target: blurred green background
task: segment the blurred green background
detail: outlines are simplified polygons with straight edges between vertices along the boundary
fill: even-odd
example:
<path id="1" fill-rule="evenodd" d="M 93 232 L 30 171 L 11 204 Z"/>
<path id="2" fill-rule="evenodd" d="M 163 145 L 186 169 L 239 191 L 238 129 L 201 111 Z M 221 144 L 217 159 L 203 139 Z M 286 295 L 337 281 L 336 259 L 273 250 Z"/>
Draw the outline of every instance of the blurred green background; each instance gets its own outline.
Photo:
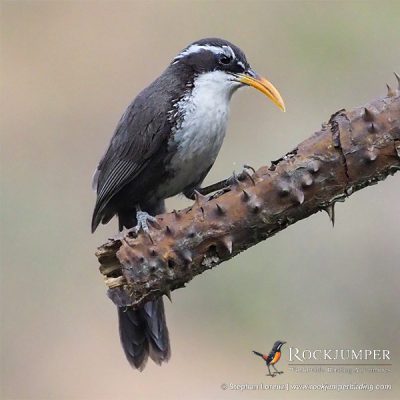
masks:
<path id="1" fill-rule="evenodd" d="M 159 75 L 176 53 L 196 38 L 222 36 L 243 48 L 254 68 L 269 78 L 279 89 L 287 104 L 287 114 L 282 113 L 255 90 L 244 90 L 234 96 L 228 133 L 222 151 L 206 182 L 221 180 L 246 163 L 257 166 L 278 158 L 315 131 L 335 110 L 357 106 L 385 93 L 385 82 L 394 83 L 393 71 L 400 72 L 400 2 L 351 2 L 185 1 L 75 2 L 1 1 L 1 294 L 2 306 L 1 337 L 1 399 L 134 399 L 323 398 L 399 398 L 400 338 L 399 288 L 400 174 L 356 194 L 337 208 L 336 226 L 333 230 L 324 212 L 299 223 L 210 272 L 197 277 L 186 289 L 173 292 L 173 304 L 165 304 L 172 343 L 172 360 L 161 368 L 150 362 L 142 374 L 130 369 L 120 348 L 115 307 L 107 298 L 93 251 L 118 229 L 114 221 L 91 236 L 89 226 L 95 196 L 90 187 L 92 174 L 125 107 L 141 89 Z M 268 351 L 276 339 L 284 339 L 291 347 L 318 348 L 390 348 L 393 365 L 391 374 L 336 375 L 298 374 L 288 372 L 288 349 L 279 365 L 286 373 L 273 381 L 265 376 L 265 366 L 251 354 L 251 350 Z M 392 391 L 327 393 L 315 392 L 240 392 L 220 390 L 221 383 L 262 383 L 392 383 Z M 169 207 L 184 207 L 191 203 L 180 198 L 169 200 Z"/>

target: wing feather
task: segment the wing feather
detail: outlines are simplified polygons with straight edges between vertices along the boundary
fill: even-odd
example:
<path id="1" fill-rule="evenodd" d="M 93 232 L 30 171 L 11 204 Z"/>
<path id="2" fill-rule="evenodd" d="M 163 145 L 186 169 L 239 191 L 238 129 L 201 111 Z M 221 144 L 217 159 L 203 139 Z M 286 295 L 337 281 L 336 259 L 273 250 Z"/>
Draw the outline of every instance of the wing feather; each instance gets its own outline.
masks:
<path id="1" fill-rule="evenodd" d="M 122 117 L 106 152 L 99 164 L 95 173 L 93 185 L 96 185 L 97 193 L 97 199 L 93 215 L 92 224 L 92 231 L 94 231 L 103 218 L 105 209 L 112 198 L 129 183 L 136 179 L 143 170 L 153 155 L 159 150 L 161 145 L 170 132 L 170 125 L 168 120 L 166 120 L 167 110 L 167 102 L 164 102 L 164 111 L 162 112 L 158 109 L 150 108 L 145 106 L 146 98 L 142 92 L 128 108 Z"/>
<path id="2" fill-rule="evenodd" d="M 110 198 L 130 180 L 134 178 L 134 173 L 137 168 L 137 164 L 128 160 L 117 160 L 112 167 L 104 182 L 101 187 L 99 187 L 98 195 L 98 199 L 97 201 L 99 204 L 107 202 Z"/>
<path id="3" fill-rule="evenodd" d="M 112 198 L 118 194 L 127 184 L 135 181 L 147 165 L 151 163 L 157 152 L 157 158 L 165 156 L 166 151 L 159 151 L 168 139 L 171 132 L 171 123 L 168 118 L 173 103 L 185 91 L 187 80 L 181 78 L 181 74 L 173 73 L 171 68 L 177 68 L 172 65 L 156 80 L 150 86 L 140 93 L 127 109 L 121 118 L 107 150 L 100 162 L 94 176 L 93 183 L 97 191 L 97 198 L 92 221 L 92 231 L 94 231 L 102 219 L 109 220 L 117 210 L 110 209 L 106 210 L 107 206 Z"/>

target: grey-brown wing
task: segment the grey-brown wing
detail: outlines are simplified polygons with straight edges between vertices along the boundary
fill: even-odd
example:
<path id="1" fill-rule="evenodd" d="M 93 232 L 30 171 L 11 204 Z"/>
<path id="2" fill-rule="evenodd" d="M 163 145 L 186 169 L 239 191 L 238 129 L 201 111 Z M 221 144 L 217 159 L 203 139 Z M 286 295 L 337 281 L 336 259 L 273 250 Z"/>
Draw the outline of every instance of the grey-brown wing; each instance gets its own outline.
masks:
<path id="1" fill-rule="evenodd" d="M 92 222 L 92 231 L 96 228 L 103 217 L 103 212 L 109 201 L 114 196 L 128 183 L 136 179 L 150 161 L 169 138 L 172 126 L 168 118 L 173 104 L 185 93 L 189 77 L 185 75 L 185 71 L 176 71 L 177 65 L 171 64 L 151 85 L 140 93 L 121 118 L 107 151 L 100 163 L 94 177 L 97 193 L 97 199 Z M 164 157 L 166 151 L 158 153 L 160 157 Z"/>
<path id="2" fill-rule="evenodd" d="M 94 176 L 93 184 L 97 192 L 97 199 L 92 220 L 92 231 L 94 231 L 103 218 L 104 209 L 112 198 L 128 183 L 135 179 L 142 171 L 150 159 L 160 148 L 167 139 L 171 128 L 167 118 L 167 102 L 163 103 L 164 107 L 148 107 L 146 100 L 145 92 L 142 92 L 128 108 L 122 117 L 106 152 L 99 164 Z"/>

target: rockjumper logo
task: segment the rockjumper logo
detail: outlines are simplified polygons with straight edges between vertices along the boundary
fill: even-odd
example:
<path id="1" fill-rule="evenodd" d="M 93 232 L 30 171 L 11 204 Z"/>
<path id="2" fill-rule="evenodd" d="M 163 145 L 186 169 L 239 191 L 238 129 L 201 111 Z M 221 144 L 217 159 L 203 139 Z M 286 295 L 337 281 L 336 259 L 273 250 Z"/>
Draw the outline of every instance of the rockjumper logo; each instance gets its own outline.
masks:
<path id="1" fill-rule="evenodd" d="M 390 360 L 390 351 L 386 349 L 310 349 L 300 349 L 296 347 L 289 347 L 289 362 L 325 361 L 364 361 Z"/>

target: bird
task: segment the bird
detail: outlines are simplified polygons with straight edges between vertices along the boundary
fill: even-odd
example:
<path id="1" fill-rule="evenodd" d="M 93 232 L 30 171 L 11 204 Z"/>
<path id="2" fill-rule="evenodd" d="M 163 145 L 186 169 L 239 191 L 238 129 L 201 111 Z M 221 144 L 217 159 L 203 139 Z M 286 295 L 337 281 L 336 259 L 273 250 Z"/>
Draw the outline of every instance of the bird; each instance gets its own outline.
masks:
<path id="1" fill-rule="evenodd" d="M 266 375 L 273 377 L 277 375 L 275 374 L 281 374 L 284 372 L 282 371 L 278 371 L 275 366 L 276 363 L 280 360 L 281 356 L 281 350 L 282 346 L 287 342 L 278 340 L 274 344 L 272 348 L 272 349 L 268 355 L 265 355 L 259 352 L 253 350 L 253 353 L 258 356 L 265 360 L 266 364 L 268 368 L 268 372 L 270 372 Z M 271 374 L 270 367 L 271 366 L 275 369 L 275 373 Z"/>
<path id="2" fill-rule="evenodd" d="M 100 223 L 107 224 L 116 214 L 119 224 L 119 231 L 129 230 L 148 233 L 157 222 L 155 215 L 165 212 L 165 199 L 180 194 L 192 199 L 215 162 L 225 136 L 231 97 L 236 90 L 247 85 L 259 90 L 284 112 L 284 102 L 279 92 L 268 80 L 262 77 L 251 68 L 244 53 L 240 48 L 226 40 L 217 38 L 205 38 L 191 43 L 174 57 L 161 75 L 135 97 L 120 119 L 109 144 L 94 173 L 92 185 L 97 194 L 91 225 L 93 233 Z M 170 344 L 162 298 L 148 302 L 140 310 L 129 307 L 118 308 L 120 340 L 127 359 L 133 368 L 143 370 L 149 357 L 158 365 L 170 359 Z"/>

